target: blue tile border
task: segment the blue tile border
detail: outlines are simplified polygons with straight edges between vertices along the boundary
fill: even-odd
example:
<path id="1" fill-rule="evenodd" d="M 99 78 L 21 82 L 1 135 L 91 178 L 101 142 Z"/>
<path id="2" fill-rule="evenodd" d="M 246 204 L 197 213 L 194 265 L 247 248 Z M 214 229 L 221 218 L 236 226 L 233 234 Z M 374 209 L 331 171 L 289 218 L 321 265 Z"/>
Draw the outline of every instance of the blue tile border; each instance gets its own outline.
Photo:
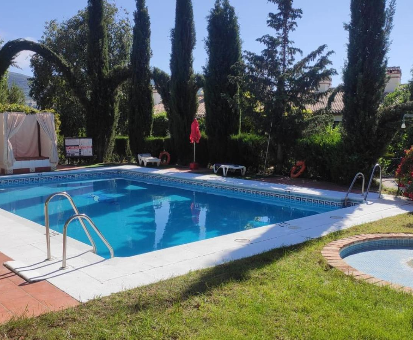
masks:
<path id="1" fill-rule="evenodd" d="M 240 194 L 244 196 L 265 198 L 272 200 L 273 199 L 286 202 L 303 203 L 310 205 L 338 208 L 343 208 L 344 198 L 335 200 L 330 198 L 292 193 L 286 190 L 278 190 L 274 189 L 270 190 L 258 189 L 249 188 L 235 185 L 215 183 L 206 180 L 186 179 L 175 177 L 156 174 L 151 174 L 122 169 L 123 170 L 112 170 L 80 171 L 77 173 L 69 173 L 49 174 L 43 173 L 27 176 L 0 179 L 0 187 L 9 187 L 25 185 L 29 185 L 67 181 L 111 178 L 116 177 L 146 181 L 152 184 L 158 184 L 176 186 L 200 191 L 205 190 L 225 193 L 227 192 Z M 360 202 L 348 200 L 347 206 L 355 206 L 360 204 Z"/>

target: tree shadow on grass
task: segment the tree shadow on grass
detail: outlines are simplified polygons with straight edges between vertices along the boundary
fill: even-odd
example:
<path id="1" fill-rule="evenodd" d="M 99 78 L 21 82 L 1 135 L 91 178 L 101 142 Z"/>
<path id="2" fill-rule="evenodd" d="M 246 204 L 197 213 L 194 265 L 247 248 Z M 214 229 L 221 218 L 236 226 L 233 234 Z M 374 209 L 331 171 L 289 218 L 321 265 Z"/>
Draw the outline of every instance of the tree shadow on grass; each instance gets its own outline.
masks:
<path id="1" fill-rule="evenodd" d="M 276 262 L 297 252 L 304 250 L 312 245 L 316 240 L 309 240 L 300 244 L 279 248 L 264 252 L 260 254 L 228 262 L 211 268 L 198 271 L 182 276 L 163 281 L 152 285 L 136 289 L 128 292 L 131 296 L 129 298 L 130 303 L 127 307 L 131 313 L 136 313 L 153 308 L 167 308 L 172 306 L 177 303 L 182 303 L 194 297 L 212 292 L 217 288 L 222 287 L 233 282 L 242 283 L 252 278 L 251 273 L 271 265 Z M 342 232 L 334 233 L 334 239 L 340 236 Z"/>

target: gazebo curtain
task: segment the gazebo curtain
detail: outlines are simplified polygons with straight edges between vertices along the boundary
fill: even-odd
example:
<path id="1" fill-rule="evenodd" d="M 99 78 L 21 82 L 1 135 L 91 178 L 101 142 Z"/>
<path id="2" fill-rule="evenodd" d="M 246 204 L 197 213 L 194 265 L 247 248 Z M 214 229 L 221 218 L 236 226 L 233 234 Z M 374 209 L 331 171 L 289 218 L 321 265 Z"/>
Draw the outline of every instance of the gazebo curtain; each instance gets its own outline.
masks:
<path id="1" fill-rule="evenodd" d="M 55 130 L 54 117 L 51 113 L 37 113 L 36 116 L 37 121 L 42 129 L 49 138 L 51 142 L 50 145 L 49 159 L 51 164 L 57 164 L 59 159 L 58 157 L 57 144 L 57 138 Z"/>
<path id="2" fill-rule="evenodd" d="M 4 158 L 6 161 L 8 167 L 12 167 L 15 161 L 12 144 L 10 141 L 10 139 L 13 135 L 17 133 L 24 121 L 27 116 L 20 113 L 12 112 L 10 113 L 4 113 L 4 122 L 3 120 L 4 127 L 4 131 L 7 142 L 7 148 L 4 148 L 5 157 Z"/>

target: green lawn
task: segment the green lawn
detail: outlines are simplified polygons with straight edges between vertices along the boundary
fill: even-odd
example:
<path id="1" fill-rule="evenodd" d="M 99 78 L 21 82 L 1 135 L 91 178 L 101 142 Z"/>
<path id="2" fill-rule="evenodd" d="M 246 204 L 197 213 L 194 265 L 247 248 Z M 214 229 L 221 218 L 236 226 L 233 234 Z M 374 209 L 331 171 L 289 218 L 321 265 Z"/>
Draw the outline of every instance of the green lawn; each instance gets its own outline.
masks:
<path id="1" fill-rule="evenodd" d="M 408 294 L 358 281 L 334 269 L 329 268 L 320 253 L 324 245 L 336 239 L 360 233 L 393 232 L 413 232 L 413 215 L 406 214 L 357 227 L 297 246 L 277 250 L 210 269 L 195 272 L 177 278 L 95 300 L 75 308 L 30 319 L 14 320 L 0 327 L 0 338 L 9 339 L 318 339 L 413 339 L 413 296 Z"/>

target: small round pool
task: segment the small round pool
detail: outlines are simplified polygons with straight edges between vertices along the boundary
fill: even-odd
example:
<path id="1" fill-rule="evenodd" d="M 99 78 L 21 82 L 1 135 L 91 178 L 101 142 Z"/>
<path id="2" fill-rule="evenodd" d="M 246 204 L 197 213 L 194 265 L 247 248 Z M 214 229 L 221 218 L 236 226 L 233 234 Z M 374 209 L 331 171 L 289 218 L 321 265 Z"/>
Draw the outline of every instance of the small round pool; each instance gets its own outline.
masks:
<path id="1" fill-rule="evenodd" d="M 410 287 L 404 290 L 413 291 L 413 234 L 370 234 L 366 235 L 359 235 L 345 239 L 339 240 L 331 243 L 324 248 L 322 253 L 327 259 L 330 265 L 337 268 L 345 273 L 370 282 L 381 285 L 391 285 L 401 288 L 399 286 Z"/>

